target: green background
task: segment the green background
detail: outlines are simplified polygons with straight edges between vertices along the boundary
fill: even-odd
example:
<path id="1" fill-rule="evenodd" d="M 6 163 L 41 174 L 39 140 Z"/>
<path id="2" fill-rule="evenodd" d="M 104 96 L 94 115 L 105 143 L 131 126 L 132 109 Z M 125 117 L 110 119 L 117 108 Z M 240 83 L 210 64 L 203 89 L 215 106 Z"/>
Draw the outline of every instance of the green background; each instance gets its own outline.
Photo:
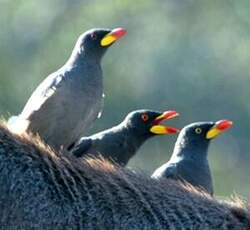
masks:
<path id="1" fill-rule="evenodd" d="M 234 121 L 234 128 L 212 141 L 209 153 L 209 159 L 214 180 L 216 196 L 228 196 L 234 192 L 250 199 L 250 153 L 249 149 L 250 111 L 250 1 L 218 0 L 197 1 L 191 0 L 171 0 L 159 1 L 140 0 L 136 1 L 128 0 L 113 1 L 47 0 L 0 0 L 0 113 L 7 118 L 11 114 L 18 114 L 34 89 L 47 75 L 56 70 L 67 60 L 78 36 L 88 29 L 95 27 L 124 27 L 129 31 L 125 37 L 110 48 L 103 61 L 104 78 L 106 99 L 102 118 L 96 122 L 90 133 L 110 127 L 120 122 L 128 112 L 137 109 L 144 108 L 162 110 L 175 109 L 182 115 L 178 118 L 168 123 L 174 126 L 181 127 L 195 121 L 217 120 L 227 118 Z M 153 170 L 168 160 L 172 151 L 176 136 L 163 136 L 149 140 L 142 148 L 137 155 L 130 162 L 129 167 L 139 170 L 143 170 L 150 174 Z"/>

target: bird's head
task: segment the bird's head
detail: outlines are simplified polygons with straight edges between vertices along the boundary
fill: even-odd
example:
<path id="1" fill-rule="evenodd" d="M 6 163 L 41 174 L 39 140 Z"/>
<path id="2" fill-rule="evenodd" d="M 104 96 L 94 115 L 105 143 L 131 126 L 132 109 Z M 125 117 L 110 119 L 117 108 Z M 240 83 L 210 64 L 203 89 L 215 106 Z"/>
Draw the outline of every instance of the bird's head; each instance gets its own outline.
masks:
<path id="1" fill-rule="evenodd" d="M 174 134 L 178 132 L 179 130 L 175 128 L 161 124 L 163 121 L 171 119 L 179 115 L 176 111 L 170 111 L 160 112 L 148 110 L 138 110 L 132 112 L 128 114 L 124 121 L 125 125 L 130 129 L 137 135 L 141 136 L 142 137 L 150 137 L 155 135 L 170 134 Z"/>
<path id="2" fill-rule="evenodd" d="M 103 56 L 108 47 L 110 47 L 114 42 L 118 40 L 126 34 L 126 30 L 124 28 L 120 28 L 112 29 L 114 30 L 99 28 L 101 29 L 92 29 L 87 31 L 80 36 L 77 41 L 75 49 L 78 54 L 82 54 L 93 57 L 99 59 Z"/>
<path id="3" fill-rule="evenodd" d="M 215 138 L 216 137 L 231 127 L 233 123 L 229 120 L 220 120 L 216 122 L 198 122 L 190 124 L 184 127 L 181 131 L 178 137 L 176 144 L 179 147 L 192 148 L 190 149 L 197 148 L 204 148 L 208 146 L 211 139 Z"/>

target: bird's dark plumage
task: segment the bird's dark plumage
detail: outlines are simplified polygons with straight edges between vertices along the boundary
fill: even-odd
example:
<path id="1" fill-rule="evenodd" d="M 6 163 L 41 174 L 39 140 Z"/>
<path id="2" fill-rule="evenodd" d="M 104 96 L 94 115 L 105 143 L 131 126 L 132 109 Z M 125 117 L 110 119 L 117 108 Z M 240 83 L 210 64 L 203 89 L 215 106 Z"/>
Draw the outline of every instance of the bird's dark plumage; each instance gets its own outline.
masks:
<path id="1" fill-rule="evenodd" d="M 207 157 L 209 144 L 211 139 L 230 126 L 231 122 L 227 120 L 222 121 L 214 122 L 199 122 L 191 124 L 183 128 L 179 135 L 175 145 L 173 153 L 170 160 L 166 163 L 154 171 L 152 177 L 158 179 L 164 178 L 168 178 L 184 180 L 188 182 L 194 186 L 200 187 L 205 190 L 212 195 L 213 193 L 213 187 L 212 178 L 208 161 Z M 220 130 L 218 128 L 220 124 L 227 124 L 227 127 Z M 212 134 L 211 138 L 207 136 Z"/>
<path id="2" fill-rule="evenodd" d="M 112 31 L 109 29 L 93 29 L 86 32 L 80 36 L 68 61 L 58 70 L 47 77 L 38 87 L 31 96 L 20 115 L 9 120 L 9 129 L 16 133 L 22 133 L 26 131 L 39 134 L 42 139 L 52 147 L 58 150 L 62 147 L 67 147 L 80 138 L 92 124 L 101 112 L 103 103 L 103 81 L 101 65 L 101 60 L 108 47 L 126 30 L 120 28 Z M 106 42 L 105 46 L 101 44 L 104 38 Z M 112 41 L 107 38 L 112 37 Z"/>
<path id="3" fill-rule="evenodd" d="M 79 142 L 75 145 L 71 151 L 73 155 L 77 157 L 81 157 L 87 155 L 97 155 L 99 154 L 106 158 L 113 160 L 117 163 L 124 166 L 128 163 L 129 159 L 133 157 L 142 144 L 148 139 L 158 134 L 176 133 L 177 130 L 173 128 L 167 126 L 159 125 L 159 122 L 166 119 L 170 119 L 178 114 L 174 111 L 168 111 L 163 113 L 149 110 L 138 110 L 132 112 L 127 115 L 123 122 L 118 125 L 111 128 L 88 137 L 81 138 Z M 155 129 L 160 130 L 155 132 Z"/>

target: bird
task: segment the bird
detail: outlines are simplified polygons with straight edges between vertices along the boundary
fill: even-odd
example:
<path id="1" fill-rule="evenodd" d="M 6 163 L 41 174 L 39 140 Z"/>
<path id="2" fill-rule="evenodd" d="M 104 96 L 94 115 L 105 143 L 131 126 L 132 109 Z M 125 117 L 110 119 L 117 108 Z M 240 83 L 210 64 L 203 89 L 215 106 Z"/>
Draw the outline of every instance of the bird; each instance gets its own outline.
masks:
<path id="1" fill-rule="evenodd" d="M 171 157 L 169 161 L 161 166 L 153 172 L 151 177 L 155 179 L 170 178 L 176 180 L 186 181 L 194 186 L 199 187 L 211 195 L 213 195 L 213 185 L 211 173 L 207 156 L 208 156 L 208 151 L 209 145 L 211 140 L 232 126 L 233 122 L 229 120 L 224 119 L 216 122 L 199 122 L 193 123 L 184 127 L 179 134 Z"/>
<path id="2" fill-rule="evenodd" d="M 92 155 L 99 155 L 99 154 L 103 157 L 113 161 L 121 166 L 125 166 L 131 158 L 135 155 L 137 151 L 144 142 L 151 137 L 158 135 L 165 134 L 174 134 L 178 132 L 178 129 L 168 126 L 161 125 L 160 122 L 173 118 L 179 115 L 176 111 L 169 110 L 164 112 L 143 109 L 141 110 L 136 110 L 129 113 L 121 123 L 111 128 L 86 137 L 82 137 L 72 148 L 70 151 L 72 155 L 79 158 L 80 157 Z"/>
<path id="3" fill-rule="evenodd" d="M 32 229 L 40 230 L 55 229 L 117 229 L 122 230 L 137 229 L 155 229 L 159 230 L 174 229 L 202 229 L 207 230 L 226 229 L 230 230 L 235 229 L 249 229 L 250 223 L 250 213 L 244 202 L 239 199 L 231 202 L 219 200 L 199 191 L 193 187 L 171 180 L 160 181 L 151 179 L 149 175 L 112 164 L 110 161 L 94 158 L 80 160 L 71 156 L 62 154 L 53 150 L 29 135 L 16 135 L 8 131 L 4 125 L 0 123 L 0 205 L 0 230 Z"/>
<path id="4" fill-rule="evenodd" d="M 49 145 L 56 150 L 66 148 L 81 137 L 88 129 L 92 124 L 100 115 L 102 110 L 104 97 L 103 90 L 103 77 L 101 65 L 101 61 L 103 56 L 109 47 L 116 41 L 125 35 L 126 31 L 124 28 L 108 29 L 98 28 L 85 31 L 78 39 L 70 57 L 66 63 L 59 69 L 45 78 L 32 94 L 21 112 L 18 116 L 11 117 L 8 122 L 8 127 L 13 133 L 20 134 L 27 132 L 37 134 Z"/>

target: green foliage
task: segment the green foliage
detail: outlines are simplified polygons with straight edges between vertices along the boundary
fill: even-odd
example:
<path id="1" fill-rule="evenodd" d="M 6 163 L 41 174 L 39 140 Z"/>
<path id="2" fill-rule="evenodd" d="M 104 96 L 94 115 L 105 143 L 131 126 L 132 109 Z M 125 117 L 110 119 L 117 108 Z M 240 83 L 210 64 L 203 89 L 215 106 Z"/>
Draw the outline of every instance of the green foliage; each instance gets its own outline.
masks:
<path id="1" fill-rule="evenodd" d="M 237 1 L 230 0 L 214 1 L 183 1 L 179 0 L 155 1 L 110 0 L 106 1 L 54 0 L 33 1 L 29 0 L 14 1 L 0 0 L 0 113 L 6 116 L 20 112 L 27 99 L 42 79 L 62 65 L 67 59 L 79 34 L 92 27 L 115 27 L 122 26 L 128 29 L 128 35 L 112 47 L 104 58 L 104 64 L 106 101 L 103 115 L 90 132 L 106 128 L 120 122 L 129 111 L 140 108 L 148 108 L 161 110 L 174 109 L 181 113 L 181 117 L 176 121 L 170 121 L 180 127 L 195 121 L 210 120 L 218 120 L 222 118 L 227 118 L 233 120 L 235 125 L 232 129 L 211 143 L 210 160 L 214 178 L 216 194 L 224 196 L 230 194 L 234 191 L 250 198 L 250 144 L 249 139 L 250 121 L 250 95 L 249 91 L 250 55 L 250 21 L 249 17 L 250 5 L 249 0 Z M 130 167 L 142 169 L 151 172 L 157 167 L 169 159 L 175 141 L 175 137 L 166 136 L 149 140 L 141 149 L 140 153 L 130 162 Z"/>

